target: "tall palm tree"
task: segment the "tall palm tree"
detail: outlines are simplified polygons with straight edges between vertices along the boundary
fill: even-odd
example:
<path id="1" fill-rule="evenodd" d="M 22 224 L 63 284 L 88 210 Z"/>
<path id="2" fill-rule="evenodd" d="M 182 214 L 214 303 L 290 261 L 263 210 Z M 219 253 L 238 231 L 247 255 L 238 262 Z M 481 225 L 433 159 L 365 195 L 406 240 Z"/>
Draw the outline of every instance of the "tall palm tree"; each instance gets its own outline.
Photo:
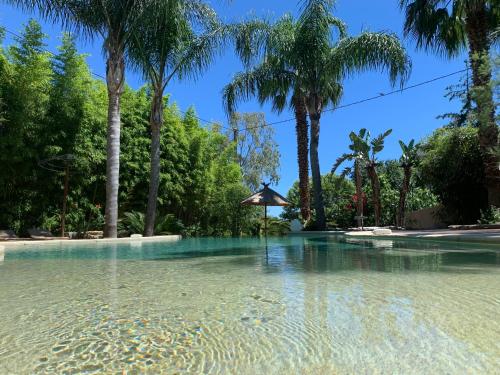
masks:
<path id="1" fill-rule="evenodd" d="M 388 70 L 391 83 L 395 84 L 398 78 L 402 84 L 407 77 L 411 68 L 408 56 L 397 38 L 393 34 L 365 32 L 356 37 L 348 37 L 345 24 L 331 14 L 334 0 L 307 0 L 297 21 L 288 16 L 281 20 L 274 27 L 270 37 L 265 40 L 263 58 L 259 65 L 250 71 L 239 74 L 227 88 L 225 95 L 226 101 L 230 103 L 238 99 L 257 96 L 261 102 L 271 99 L 274 107 L 281 110 L 286 107 L 288 94 L 292 96 L 292 105 L 295 98 L 300 104 L 304 103 L 311 123 L 310 143 L 309 147 L 314 197 L 316 227 L 324 230 L 326 224 L 318 153 L 321 115 L 326 106 L 339 104 L 342 94 L 342 80 L 353 73 L 369 69 L 377 69 Z M 299 166 L 304 164 L 305 157 L 302 153 L 305 147 L 301 146 L 306 138 L 303 134 L 304 126 L 299 126 L 300 117 L 297 117 L 297 135 L 299 142 Z M 337 41 L 333 38 L 334 30 L 338 36 Z M 305 168 L 300 167 L 302 176 Z"/>
<path id="2" fill-rule="evenodd" d="M 336 106 L 342 97 L 342 83 L 343 79 L 355 73 L 369 69 L 388 70 L 391 84 L 394 85 L 399 80 L 402 85 L 408 76 L 411 69 L 411 65 L 408 55 L 398 39 L 395 35 L 381 32 L 365 32 L 355 37 L 346 36 L 346 26 L 331 15 L 334 0 L 307 0 L 299 19 L 295 53 L 293 57 L 294 65 L 299 67 L 302 76 L 301 88 L 306 98 L 306 103 L 311 124 L 311 136 L 310 143 L 311 165 L 317 225 L 319 230 L 326 227 L 318 152 L 321 116 L 324 108 L 330 105 Z M 339 38 L 333 39 L 332 26 L 338 30 Z"/>
<path id="3" fill-rule="evenodd" d="M 64 25 L 73 29 L 90 39 L 103 38 L 103 48 L 106 58 L 106 80 L 108 91 L 107 161 L 106 174 L 106 191 L 105 224 L 104 233 L 105 237 L 117 237 L 119 177 L 120 135 L 121 122 L 120 113 L 120 99 L 123 91 L 125 79 L 125 52 L 133 34 L 135 26 L 145 8 L 151 4 L 160 0 L 50 0 L 6 0 L 6 2 L 28 9 L 38 10 L 44 18 L 60 22 Z"/>
<path id="4" fill-rule="evenodd" d="M 249 99 L 255 96 L 262 104 L 267 101 L 271 102 L 274 110 L 280 114 L 287 106 L 293 109 L 296 122 L 297 154 L 299 170 L 299 188 L 301 217 L 304 222 L 308 222 L 311 216 L 310 207 L 309 178 L 309 149 L 307 113 L 305 98 L 300 89 L 299 82 L 299 72 L 293 70 L 281 56 L 288 56 L 293 47 L 296 36 L 296 23 L 289 15 L 285 15 L 278 22 L 271 26 L 262 24 L 259 28 L 253 28 L 253 33 L 257 32 L 265 35 L 262 41 L 252 35 L 245 39 L 241 38 L 241 45 L 247 44 L 259 47 L 262 43 L 264 54 L 261 62 L 245 72 L 236 74 L 231 82 L 223 89 L 223 101 L 228 113 L 234 112 L 239 101 Z M 253 49 L 248 45 L 247 50 Z"/>
<path id="5" fill-rule="evenodd" d="M 150 182 L 144 233 L 146 237 L 154 234 L 160 176 L 160 133 L 163 123 L 164 101 L 164 91 L 172 79 L 196 78 L 198 74 L 210 65 L 220 48 L 227 27 L 220 25 L 213 10 L 202 2 L 187 3 L 180 0 L 163 0 L 157 4 L 152 2 L 145 10 L 137 25 L 131 41 L 128 47 L 128 56 L 133 67 L 140 71 L 149 82 L 151 86 L 152 95 L 150 116 L 151 138 L 151 161 Z M 202 31 L 194 32 L 195 28 Z"/>
<path id="6" fill-rule="evenodd" d="M 400 0 L 400 5 L 405 13 L 404 33 L 416 39 L 417 47 L 433 51 L 451 58 L 458 55 L 462 50 L 467 49 L 472 70 L 473 98 L 476 104 L 479 117 L 479 141 L 485 163 L 484 167 L 488 192 L 489 204 L 500 206 L 500 172 L 497 167 L 498 159 L 491 151 L 498 143 L 499 128 L 495 122 L 495 107 L 491 85 L 491 68 L 489 60 L 489 54 L 492 44 L 498 36 L 497 31 L 500 25 L 500 4 L 498 0 Z"/>
<path id="7" fill-rule="evenodd" d="M 414 139 L 413 139 L 407 144 L 400 140 L 399 143 L 402 151 L 402 155 L 400 159 L 401 166 L 403 169 L 403 175 L 404 173 L 403 181 L 400 192 L 400 196 L 398 208 L 397 225 L 403 227 L 405 226 L 406 202 L 406 198 L 408 193 L 410 189 L 410 185 L 413 167 L 417 164 L 418 158 L 418 149 Z"/>

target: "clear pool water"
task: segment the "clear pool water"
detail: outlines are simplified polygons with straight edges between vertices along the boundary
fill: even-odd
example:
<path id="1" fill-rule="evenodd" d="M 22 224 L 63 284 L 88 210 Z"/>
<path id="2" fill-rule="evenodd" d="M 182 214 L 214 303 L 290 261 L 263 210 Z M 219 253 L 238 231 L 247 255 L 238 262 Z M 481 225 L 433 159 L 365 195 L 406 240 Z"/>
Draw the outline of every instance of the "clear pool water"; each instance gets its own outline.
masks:
<path id="1" fill-rule="evenodd" d="M 265 242 L 260 239 L 192 239 L 169 243 L 58 247 L 8 251 L 0 265 L 0 374 L 46 373 L 185 374 L 498 374 L 500 366 L 500 251 L 493 248 L 411 241 L 403 242 L 346 240 L 341 237 L 269 238 L 267 258 Z"/>

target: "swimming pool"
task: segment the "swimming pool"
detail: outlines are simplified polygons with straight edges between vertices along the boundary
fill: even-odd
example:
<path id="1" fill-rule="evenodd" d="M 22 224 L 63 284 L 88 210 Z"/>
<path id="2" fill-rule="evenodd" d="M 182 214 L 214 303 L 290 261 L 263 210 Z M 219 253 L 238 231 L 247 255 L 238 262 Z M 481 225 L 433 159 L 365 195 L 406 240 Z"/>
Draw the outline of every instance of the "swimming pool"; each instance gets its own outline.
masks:
<path id="1" fill-rule="evenodd" d="M 160 243 L 51 247 L 7 251 L 0 265 L 0 373 L 138 373 L 325 374 L 396 373 L 400 374 L 477 373 L 497 373 L 500 366 L 500 250 L 469 245 L 415 241 L 361 240 L 320 236 L 270 238 L 267 243 L 262 239 L 188 239 L 173 243 Z"/>

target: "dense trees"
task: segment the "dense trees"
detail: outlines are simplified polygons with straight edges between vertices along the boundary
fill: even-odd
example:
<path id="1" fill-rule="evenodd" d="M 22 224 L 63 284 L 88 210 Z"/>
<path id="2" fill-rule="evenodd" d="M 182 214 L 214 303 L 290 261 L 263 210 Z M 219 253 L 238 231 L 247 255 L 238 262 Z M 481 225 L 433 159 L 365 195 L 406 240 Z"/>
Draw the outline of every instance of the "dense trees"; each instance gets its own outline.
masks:
<path id="1" fill-rule="evenodd" d="M 447 223 L 469 224 L 476 222 L 480 215 L 480 210 L 488 207 L 488 197 L 484 182 L 485 176 L 482 166 L 483 161 L 478 140 L 479 132 L 477 128 L 468 126 L 456 128 L 442 128 L 437 130 L 427 139 L 421 143 L 422 157 L 418 171 L 423 183 L 430 187 L 439 198 L 444 207 L 443 218 Z"/>
<path id="2" fill-rule="evenodd" d="M 472 97 L 477 107 L 478 133 L 484 167 L 485 181 L 488 191 L 488 200 L 491 205 L 500 206 L 500 171 L 498 167 L 498 156 L 490 151 L 498 146 L 499 129 L 495 119 L 495 106 L 492 93 L 491 78 L 490 48 L 498 36 L 494 36 L 500 25 L 500 4 L 498 0 L 437 0 L 433 1 L 421 0 L 399 0 L 406 17 L 404 29 L 406 34 L 416 38 L 418 48 L 428 49 L 449 57 L 455 56 L 464 49 L 468 50 L 472 74 Z"/>
<path id="3" fill-rule="evenodd" d="M 336 179 L 347 188 L 343 176 L 321 176 L 319 168 L 319 141 L 321 116 L 326 106 L 337 106 L 342 96 L 342 81 L 351 74 L 368 69 L 388 71 L 391 84 L 405 81 L 412 66 L 404 49 L 394 34 L 363 32 L 357 37 L 349 37 L 344 23 L 332 15 L 334 0 L 303 0 L 298 19 L 286 14 L 273 24 L 257 20 L 242 24 L 222 25 L 213 10 L 202 1 L 171 0 L 119 1 L 12 0 L 7 2 L 32 10 L 91 39 L 102 39 L 106 63 L 105 84 L 93 79 L 70 34 L 64 34 L 56 57 L 44 51 L 44 35 L 39 25 L 32 20 L 12 47 L 0 49 L 0 185 L 0 197 L 7 201 L 16 198 L 16 203 L 0 211 L 0 223 L 22 229 L 35 224 L 57 225 L 61 175 L 36 167 L 40 160 L 62 154 L 75 154 L 76 160 L 71 176 L 69 227 L 98 227 L 105 217 L 105 236 L 117 237 L 119 214 L 143 226 L 146 236 L 172 223 L 190 233 L 236 234 L 257 229 L 240 219 L 253 216 L 254 210 L 239 207 L 238 200 L 257 186 L 263 176 L 276 181 L 279 153 L 262 115 L 234 113 L 238 101 L 255 96 L 261 103 L 269 101 L 279 113 L 288 107 L 295 113 L 298 148 L 300 205 L 302 219 L 309 223 L 311 201 L 315 205 L 313 225 L 322 230 L 333 216 L 325 206 L 322 183 Z M 400 143 L 403 153 L 398 169 L 393 161 L 381 164 L 376 158 L 388 133 L 371 140 L 368 132 L 351 135 L 351 152 L 342 158 L 354 161 L 355 202 L 359 216 L 367 209 L 377 226 L 392 221 L 403 224 L 405 211 L 418 195 L 429 205 L 437 195 L 453 220 L 470 223 L 488 204 L 500 205 L 499 134 L 493 96 L 496 91 L 489 51 L 498 36 L 500 17 L 498 1 L 480 0 L 423 1 L 399 0 L 405 12 L 405 34 L 414 36 L 419 46 L 452 56 L 467 46 L 472 74 L 472 89 L 450 91 L 449 98 L 461 98 L 464 104 L 460 113 L 441 116 L 452 120 L 446 129 L 438 130 L 420 145 Z M 192 110 L 182 118 L 163 93 L 171 79 L 195 78 L 213 59 L 230 37 L 245 67 L 224 90 L 224 100 L 230 119 L 230 128 L 223 132 L 217 125 L 201 129 Z M 125 86 L 125 64 L 142 72 L 149 85 L 136 91 Z M 460 207 L 457 201 L 476 188 L 476 198 L 469 201 L 470 207 Z M 365 203 L 363 190 L 373 196 L 371 202 Z M 144 201 L 148 202 L 145 216 L 133 212 L 144 210 Z M 161 215 L 161 225 L 155 226 L 155 214 Z M 393 193 L 398 193 L 399 205 L 394 204 Z M 436 170 L 448 178 L 439 180 Z M 309 180 L 309 157 L 313 176 Z M 461 152 L 452 161 L 454 149 Z M 482 162 L 481 174 L 475 167 Z M 416 166 L 417 155 L 423 164 Z M 312 180 L 313 196 L 308 191 Z M 127 170 L 120 172 L 120 162 Z M 384 201 L 393 202 L 386 209 Z"/>
<path id="4" fill-rule="evenodd" d="M 189 33 L 192 42 L 196 36 L 191 32 L 189 20 L 197 20 L 202 22 L 216 14 L 202 2 L 175 0 L 158 1 L 154 0 L 142 1 L 137 0 L 127 1 L 111 0 L 101 1 L 15 0 L 9 1 L 25 8 L 38 10 L 41 15 L 52 20 L 59 21 L 89 38 L 102 38 L 106 59 L 106 79 L 108 94 L 107 170 L 106 174 L 105 237 L 117 237 L 119 182 L 121 118 L 120 101 L 124 90 L 127 50 L 131 48 L 135 52 L 133 61 L 138 62 L 139 54 L 148 77 L 152 82 L 157 93 L 152 105 L 158 107 L 153 117 L 153 129 L 159 126 L 163 91 L 158 89 L 165 86 L 172 72 L 160 77 L 155 74 L 152 79 L 151 70 L 155 73 L 165 73 L 165 65 L 171 62 L 171 54 L 183 62 L 177 61 L 178 66 L 192 66 L 191 62 L 197 61 L 201 65 L 206 66 L 208 53 L 199 53 L 199 48 L 190 48 L 195 52 L 186 59 L 187 38 Z M 158 180 L 158 156 L 152 159 L 152 169 L 151 197 L 147 217 L 146 233 L 150 235 L 154 224 L 155 207 L 156 201 L 154 197 Z M 156 130 L 154 134 L 153 155 L 159 155 L 159 143 Z M 187 72 L 180 72 L 170 64 L 174 74 L 182 74 Z M 213 35 L 206 44 L 210 44 L 216 39 Z"/>
<path id="5" fill-rule="evenodd" d="M 3 105 L 0 128 L 0 227 L 16 229 L 21 235 L 31 226 L 43 226 L 53 230 L 59 230 L 63 178 L 57 173 L 43 170 L 37 164 L 39 160 L 64 153 L 73 153 L 77 159 L 71 173 L 68 206 L 67 228 L 71 231 L 100 230 L 104 222 L 106 151 L 107 91 L 103 82 L 92 78 L 83 55 L 77 53 L 72 37 L 67 34 L 63 35 L 62 44 L 56 56 L 51 56 L 43 50 L 43 35 L 38 24 L 32 20 L 13 47 L 0 50 L 0 101 Z M 238 234 L 244 231 L 253 231 L 256 224 L 254 208 L 239 208 L 239 201 L 251 192 L 243 183 L 241 169 L 235 161 L 235 146 L 216 124 L 206 128 L 200 125 L 192 108 L 181 116 L 175 105 L 165 98 L 164 127 L 160 139 L 162 149 L 158 212 L 162 222 L 166 215 L 171 215 L 182 224 L 183 232 L 195 234 Z M 151 88 L 145 87 L 136 91 L 125 86 L 122 96 L 122 114 L 120 192 L 120 216 L 133 211 L 145 212 L 148 193 L 150 167 L 150 134 L 149 117 L 152 95 Z"/>

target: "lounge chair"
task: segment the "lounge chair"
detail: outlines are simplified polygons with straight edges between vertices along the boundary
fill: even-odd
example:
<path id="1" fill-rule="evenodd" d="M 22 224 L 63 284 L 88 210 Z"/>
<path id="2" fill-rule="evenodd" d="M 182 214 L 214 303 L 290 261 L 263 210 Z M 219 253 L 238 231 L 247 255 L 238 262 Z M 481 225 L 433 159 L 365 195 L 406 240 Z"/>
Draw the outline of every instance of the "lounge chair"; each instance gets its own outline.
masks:
<path id="1" fill-rule="evenodd" d="M 15 240 L 19 239 L 15 232 L 11 230 L 0 230 L 0 241 L 7 240 Z"/>
<path id="2" fill-rule="evenodd" d="M 48 240 L 59 239 L 62 237 L 57 237 L 53 235 L 50 231 L 36 228 L 35 228 L 28 230 L 28 233 L 32 239 L 39 240 Z"/>

